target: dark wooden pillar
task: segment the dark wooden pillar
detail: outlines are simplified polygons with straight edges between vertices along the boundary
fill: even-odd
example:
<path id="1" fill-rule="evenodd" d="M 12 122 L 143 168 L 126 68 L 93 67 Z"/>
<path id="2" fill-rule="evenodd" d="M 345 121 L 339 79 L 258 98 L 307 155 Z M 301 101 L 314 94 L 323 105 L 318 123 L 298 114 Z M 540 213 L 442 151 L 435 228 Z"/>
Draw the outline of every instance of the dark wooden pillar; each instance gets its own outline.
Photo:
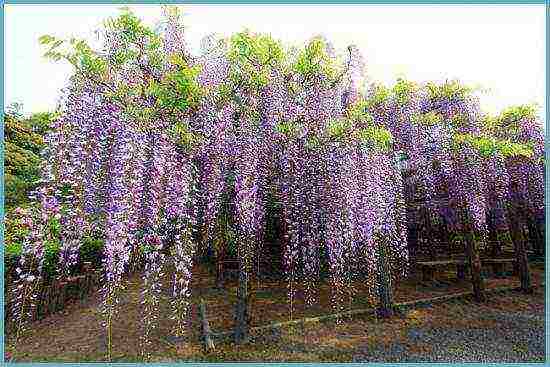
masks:
<path id="1" fill-rule="evenodd" d="M 457 278 L 460 280 L 465 280 L 466 278 L 467 273 L 469 270 L 468 265 L 465 263 L 461 263 L 457 264 Z"/>
<path id="2" fill-rule="evenodd" d="M 391 272 L 389 264 L 388 251 L 386 244 L 386 242 L 382 236 L 378 235 L 377 242 L 377 271 L 379 306 L 376 313 L 381 317 L 389 317 L 393 315 L 393 299 L 391 279 Z"/>
<path id="3" fill-rule="evenodd" d="M 474 295 L 474 299 L 478 302 L 482 302 L 484 299 L 484 284 L 483 280 L 481 276 L 481 262 L 479 252 L 479 239 L 471 228 L 467 228 L 465 236 L 467 261 L 469 262 L 469 266 L 471 275 L 472 286 Z M 466 227 L 470 227 L 469 225 Z"/>
<path id="4" fill-rule="evenodd" d="M 502 253 L 502 245 L 499 239 L 498 229 L 496 227 L 496 222 L 495 217 L 493 212 L 487 217 L 489 217 L 487 222 L 488 226 L 488 240 L 490 247 L 490 253 L 492 257 L 499 257 Z"/>
<path id="5" fill-rule="evenodd" d="M 526 217 L 527 222 L 529 234 L 529 238 L 533 246 L 534 254 L 538 257 L 542 257 L 544 253 L 544 231 L 540 232 L 540 226 L 539 226 L 535 217 L 531 215 Z"/>
<path id="6" fill-rule="evenodd" d="M 225 243 L 221 245 L 222 247 L 217 249 L 216 252 L 216 262 L 215 260 L 216 266 L 215 264 L 216 271 L 215 284 L 215 288 L 220 289 L 224 288 L 224 269 L 223 262 L 225 258 Z"/>
<path id="7" fill-rule="evenodd" d="M 248 277 L 248 273 L 244 261 L 241 260 L 237 293 L 237 300 L 235 320 L 236 323 L 234 333 L 235 343 L 238 344 L 244 343 L 248 341 L 249 327 L 248 323 L 249 311 Z"/>
<path id="8" fill-rule="evenodd" d="M 511 238 L 514 246 L 516 259 L 517 269 L 518 269 L 521 286 L 521 290 L 526 293 L 532 293 L 531 279 L 524 237 L 521 228 L 521 219 L 523 216 L 523 212 L 522 208 L 511 206 L 509 209 L 509 221 Z"/>
<path id="9" fill-rule="evenodd" d="M 201 299 L 199 305 L 199 317 L 201 325 L 201 338 L 203 346 L 205 352 L 209 352 L 215 350 L 215 346 L 213 341 L 211 337 L 211 331 L 209 323 L 206 314 L 206 305 L 204 299 Z"/>

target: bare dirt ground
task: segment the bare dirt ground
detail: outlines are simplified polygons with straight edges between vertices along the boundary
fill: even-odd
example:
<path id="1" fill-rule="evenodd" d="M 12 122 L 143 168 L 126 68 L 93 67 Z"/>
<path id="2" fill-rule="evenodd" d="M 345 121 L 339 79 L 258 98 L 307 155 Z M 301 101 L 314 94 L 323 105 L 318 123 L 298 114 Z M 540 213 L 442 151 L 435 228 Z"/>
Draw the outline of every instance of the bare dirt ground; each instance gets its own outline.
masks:
<path id="1" fill-rule="evenodd" d="M 196 306 L 191 307 L 188 339 L 175 345 L 168 337 L 172 326 L 168 316 L 169 274 L 167 275 L 165 296 L 161 303 L 160 325 L 153 336 L 152 361 L 161 362 L 209 361 L 350 362 L 468 362 L 527 362 L 544 361 L 544 264 L 532 265 L 535 294 L 525 295 L 515 291 L 498 294 L 491 294 L 486 302 L 478 305 L 470 300 L 457 300 L 407 311 L 388 320 L 379 320 L 369 316 L 359 316 L 336 323 L 332 321 L 313 323 L 252 335 L 249 343 L 238 346 L 228 341 L 216 342 L 216 351 L 206 354 L 202 350 L 198 335 Z M 11 344 L 12 336 L 8 327 L 6 334 L 6 350 L 14 355 L 17 361 L 48 362 L 85 362 L 106 360 L 106 339 L 99 310 L 101 299 L 96 295 L 70 305 L 65 310 L 31 324 L 29 331 L 15 350 Z M 139 299 L 141 280 L 138 274 L 127 279 L 127 286 L 113 329 L 113 362 L 143 361 L 140 356 L 141 314 Z M 201 297 L 206 300 L 209 321 L 214 332 L 232 330 L 237 284 L 229 282 L 225 290 L 213 290 L 214 279 L 203 266 L 197 266 L 194 270 L 192 303 L 196 304 Z M 253 289 L 252 326 L 258 326 L 280 321 L 288 321 L 290 317 L 285 282 L 259 282 L 252 280 Z M 394 293 L 397 302 L 467 291 L 471 288 L 467 281 L 458 282 L 453 271 L 437 275 L 438 283 L 425 284 L 414 278 L 400 283 Z M 319 305 L 306 310 L 299 298 L 294 304 L 292 319 L 333 313 L 330 304 L 330 285 L 324 284 L 321 288 Z M 486 288 L 518 285 L 517 278 L 496 279 L 487 277 Z M 351 309 L 372 307 L 371 301 L 357 284 L 358 294 Z"/>

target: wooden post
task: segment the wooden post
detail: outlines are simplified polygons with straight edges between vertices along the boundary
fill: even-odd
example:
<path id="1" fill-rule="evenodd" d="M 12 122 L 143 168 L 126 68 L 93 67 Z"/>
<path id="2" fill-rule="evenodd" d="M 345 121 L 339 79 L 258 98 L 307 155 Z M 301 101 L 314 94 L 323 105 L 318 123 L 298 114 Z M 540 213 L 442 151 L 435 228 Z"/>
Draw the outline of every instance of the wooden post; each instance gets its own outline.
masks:
<path id="1" fill-rule="evenodd" d="M 235 337 L 235 343 L 238 344 L 244 343 L 248 341 L 248 327 L 249 329 L 248 320 L 249 302 L 248 291 L 248 274 L 243 260 L 241 260 L 239 275 L 239 282 L 237 292 L 237 300 L 235 321 L 236 321 L 234 337 Z"/>
<path id="2" fill-rule="evenodd" d="M 75 278 L 70 276 L 66 278 L 65 293 L 64 300 L 64 304 L 69 300 L 73 298 L 74 294 L 74 289 L 75 289 L 74 285 L 75 281 Z"/>
<path id="3" fill-rule="evenodd" d="M 34 289 L 34 296 L 36 297 L 31 303 L 30 310 L 29 310 L 31 314 L 30 321 L 34 321 L 38 320 L 38 312 L 41 293 L 41 289 L 42 283 L 41 279 L 39 277 L 32 282 L 35 284 L 31 284 L 32 289 Z"/>
<path id="4" fill-rule="evenodd" d="M 225 253 L 224 248 L 221 248 L 217 250 L 216 259 L 216 274 L 215 287 L 218 289 L 223 289 L 225 280 L 224 278 L 224 274 L 223 261 L 225 257 Z M 225 242 L 222 246 L 226 246 Z"/>
<path id="5" fill-rule="evenodd" d="M 37 305 L 37 319 L 41 319 L 44 317 L 44 313 L 45 297 L 46 286 L 45 282 L 43 282 L 39 290 L 38 295 L 39 293 L 39 298 L 36 303 Z"/>
<path id="6" fill-rule="evenodd" d="M 78 301 L 79 300 L 81 300 L 84 298 L 85 292 L 85 282 L 86 278 L 85 275 L 79 275 L 76 277 L 77 281 L 76 284 L 77 288 L 77 292 L 76 292 Z"/>
<path id="7" fill-rule="evenodd" d="M 475 237 L 474 232 L 470 228 L 466 228 L 466 251 L 470 270 L 471 274 L 471 278 L 474 296 L 475 301 L 480 302 L 484 301 L 484 284 L 483 280 L 481 276 L 481 263 L 478 248 L 478 244 Z"/>
<path id="8" fill-rule="evenodd" d="M 57 293 L 58 293 L 57 303 L 55 311 L 59 311 L 63 309 L 65 304 L 67 287 L 67 282 L 64 280 L 60 280 L 58 283 Z"/>
<path id="9" fill-rule="evenodd" d="M 199 305 L 199 317 L 201 325 L 201 336 L 205 352 L 209 352 L 215 350 L 215 346 L 211 336 L 211 331 L 208 320 L 206 314 L 206 307 L 204 299 L 201 299 Z"/>
<path id="10" fill-rule="evenodd" d="M 51 283 L 50 287 L 49 306 L 49 314 L 52 314 L 56 312 L 59 294 L 59 280 L 55 279 Z"/>
<path id="11" fill-rule="evenodd" d="M 536 257 L 542 257 L 544 253 L 543 248 L 544 250 L 544 231 L 541 232 L 536 218 L 532 216 L 527 216 L 527 221 L 528 227 L 529 237 L 532 242 L 533 246 L 533 250 Z"/>
<path id="12" fill-rule="evenodd" d="M 510 208 L 509 213 L 510 232 L 515 251 L 517 267 L 521 285 L 521 290 L 525 293 L 531 293 L 532 291 L 530 274 L 527 253 L 525 247 L 525 239 L 522 234 L 520 224 L 518 221 L 518 214 L 521 218 L 521 210 L 517 210 L 517 214 L 513 212 L 513 208 Z M 512 215 L 516 214 L 516 216 Z"/>
<path id="13" fill-rule="evenodd" d="M 84 262 L 83 265 L 83 277 L 84 277 L 83 281 L 81 285 L 83 288 L 83 294 L 86 295 L 90 292 L 91 277 L 92 271 L 93 271 L 91 262 Z"/>
<path id="14" fill-rule="evenodd" d="M 50 313 L 50 309 L 51 299 L 50 301 L 51 295 L 51 284 L 50 284 L 46 286 L 45 287 L 43 299 L 42 306 L 43 311 L 42 312 L 44 317 Z"/>
<path id="15" fill-rule="evenodd" d="M 466 279 L 466 275 L 467 269 L 468 269 L 467 264 L 462 264 L 460 263 L 456 265 L 457 267 L 457 277 L 459 280 L 463 280 Z"/>
<path id="16" fill-rule="evenodd" d="M 377 268 L 378 286 L 379 306 L 377 310 L 378 317 L 391 317 L 393 314 L 393 300 L 391 279 L 390 268 L 388 263 L 386 243 L 382 236 L 378 234 L 377 239 Z"/>

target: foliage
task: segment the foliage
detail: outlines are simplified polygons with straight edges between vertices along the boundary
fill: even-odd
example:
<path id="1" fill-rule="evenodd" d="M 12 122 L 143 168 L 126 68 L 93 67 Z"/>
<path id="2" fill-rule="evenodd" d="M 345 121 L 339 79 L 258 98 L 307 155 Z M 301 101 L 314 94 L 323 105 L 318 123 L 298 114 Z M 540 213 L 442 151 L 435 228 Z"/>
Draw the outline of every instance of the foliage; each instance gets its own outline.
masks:
<path id="1" fill-rule="evenodd" d="M 103 255 L 104 245 L 104 240 L 88 236 L 83 239 L 82 244 L 79 250 L 79 259 L 82 263 L 86 262 L 90 262 L 95 269 L 101 266 L 102 261 L 104 254 Z"/>
<path id="2" fill-rule="evenodd" d="M 431 82 L 427 83 L 426 87 L 429 92 L 429 97 L 433 100 L 441 99 L 442 98 L 450 100 L 464 100 L 470 94 L 474 91 L 474 88 L 464 85 L 457 80 L 452 80 L 450 81 L 446 80 L 445 82 L 439 85 Z"/>
<path id="3" fill-rule="evenodd" d="M 28 200 L 28 195 L 37 185 L 40 178 L 40 165 L 41 161 L 40 154 L 41 150 L 44 145 L 43 134 L 48 130 L 54 115 L 49 113 L 40 113 L 34 114 L 26 119 L 22 116 L 18 116 L 7 112 L 4 116 L 4 138 L 5 156 L 4 160 L 5 186 L 5 204 L 8 208 L 25 204 Z"/>
<path id="4" fill-rule="evenodd" d="M 381 105 L 390 99 L 391 92 L 389 89 L 382 85 L 376 85 L 371 88 L 372 92 L 370 97 L 367 99 L 366 103 L 369 109 L 370 108 L 374 108 Z"/>
<path id="5" fill-rule="evenodd" d="M 413 123 L 419 123 L 428 126 L 434 126 L 442 123 L 443 122 L 443 118 L 441 114 L 436 111 L 430 111 L 428 112 L 423 114 L 413 115 L 411 119 Z"/>
<path id="6" fill-rule="evenodd" d="M 414 82 L 406 80 L 402 78 L 398 78 L 396 83 L 392 89 L 392 93 L 395 99 L 399 105 L 407 104 L 411 98 L 414 93 L 418 90 L 418 86 Z"/>
<path id="7" fill-rule="evenodd" d="M 516 156 L 530 157 L 534 154 L 531 148 L 525 144 L 514 143 L 508 140 L 501 140 L 488 136 L 478 136 L 467 134 L 456 134 L 454 137 L 455 147 L 458 145 L 468 144 L 475 148 L 481 155 L 486 157 L 491 156 L 497 153 L 505 157 L 518 157 Z"/>
<path id="8" fill-rule="evenodd" d="M 269 35 L 255 34 L 246 30 L 235 34 L 230 39 L 228 57 L 231 63 L 230 80 L 236 84 L 241 84 L 246 88 L 250 88 L 259 90 L 268 84 L 273 68 L 279 66 L 284 62 L 285 55 L 280 43 L 271 38 Z"/>
<path id="9" fill-rule="evenodd" d="M 339 67 L 335 60 L 327 53 L 327 44 L 322 37 L 315 37 L 300 51 L 296 60 L 292 68 L 300 75 L 305 78 L 309 78 L 320 75 L 325 76 L 328 80 L 332 80 L 336 77 Z"/>

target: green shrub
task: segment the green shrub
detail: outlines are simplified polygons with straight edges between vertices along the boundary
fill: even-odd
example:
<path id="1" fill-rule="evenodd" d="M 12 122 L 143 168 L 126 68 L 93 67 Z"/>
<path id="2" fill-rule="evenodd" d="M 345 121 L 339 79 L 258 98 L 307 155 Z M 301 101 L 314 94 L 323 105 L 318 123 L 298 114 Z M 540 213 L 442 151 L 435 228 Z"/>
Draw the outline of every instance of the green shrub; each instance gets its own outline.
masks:
<path id="1" fill-rule="evenodd" d="M 29 201 L 28 194 L 35 188 L 40 177 L 40 165 L 41 159 L 39 154 L 44 145 L 42 136 L 34 132 L 27 122 L 20 117 L 7 114 L 4 117 L 4 151 L 5 193 L 5 205 L 7 208 L 25 204 Z M 44 117 L 41 117 L 41 124 L 45 123 Z"/>
<path id="2" fill-rule="evenodd" d="M 43 275 L 46 280 L 49 280 L 53 278 L 57 275 L 57 267 L 59 255 L 59 242 L 55 241 L 46 242 L 43 265 Z M 17 276 L 16 269 L 19 264 L 22 249 L 22 245 L 19 243 L 7 243 L 5 249 L 5 272 L 10 274 L 13 278 Z"/>
<path id="3" fill-rule="evenodd" d="M 21 254 L 22 246 L 20 243 L 7 243 L 5 249 L 5 256 L 8 257 L 16 257 L 20 255 Z"/>
<path id="4" fill-rule="evenodd" d="M 101 239 L 86 237 L 79 250 L 79 255 L 77 267 L 77 271 L 81 269 L 83 262 L 92 262 L 92 267 L 97 268 L 101 266 L 104 245 L 104 241 Z M 57 240 L 46 242 L 43 265 L 43 276 L 46 281 L 50 281 L 59 275 L 59 264 L 60 242 Z M 20 258 L 22 247 L 21 243 L 7 243 L 5 249 L 5 272 L 13 277 L 17 276 L 15 269 L 17 268 Z"/>
<path id="5" fill-rule="evenodd" d="M 91 262 L 94 268 L 99 268 L 101 265 L 103 254 L 104 244 L 104 240 L 98 238 L 86 237 L 83 242 L 80 248 L 80 254 L 79 261 L 83 263 L 84 262 Z"/>
<path id="6" fill-rule="evenodd" d="M 58 274 L 58 265 L 60 245 L 59 241 L 47 241 L 45 247 L 43 267 L 43 275 L 45 280 L 49 280 L 55 278 Z"/>
<path id="7" fill-rule="evenodd" d="M 4 257 L 5 271 L 6 275 L 13 277 L 17 275 L 15 270 L 17 266 L 21 252 L 22 247 L 20 243 L 8 243 L 5 247 L 5 253 Z"/>

